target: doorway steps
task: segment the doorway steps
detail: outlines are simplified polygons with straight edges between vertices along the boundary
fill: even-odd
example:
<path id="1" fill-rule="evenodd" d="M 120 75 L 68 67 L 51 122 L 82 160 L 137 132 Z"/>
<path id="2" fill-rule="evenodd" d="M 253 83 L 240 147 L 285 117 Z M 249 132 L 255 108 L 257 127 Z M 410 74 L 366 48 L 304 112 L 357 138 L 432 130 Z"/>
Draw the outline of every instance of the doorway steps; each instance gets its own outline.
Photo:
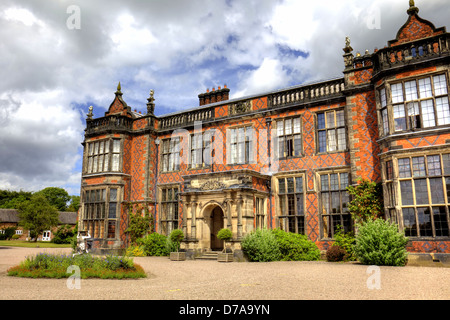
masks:
<path id="1" fill-rule="evenodd" d="M 217 261 L 219 253 L 221 253 L 221 251 L 205 251 L 201 256 L 194 258 L 197 260 L 215 260 Z"/>

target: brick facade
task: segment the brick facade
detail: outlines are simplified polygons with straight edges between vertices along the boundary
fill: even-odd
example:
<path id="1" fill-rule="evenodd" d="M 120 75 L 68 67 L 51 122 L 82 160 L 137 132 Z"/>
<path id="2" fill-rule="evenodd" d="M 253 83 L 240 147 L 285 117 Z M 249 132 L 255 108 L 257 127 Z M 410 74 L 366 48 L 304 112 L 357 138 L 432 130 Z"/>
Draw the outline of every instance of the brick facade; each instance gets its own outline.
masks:
<path id="1" fill-rule="evenodd" d="M 361 178 L 383 183 L 387 218 L 392 219 L 412 234 L 408 251 L 450 253 L 449 220 L 450 200 L 443 196 L 439 203 L 421 203 L 424 196 L 417 187 L 426 180 L 429 199 L 434 199 L 432 187 L 442 188 L 442 195 L 446 194 L 446 160 L 450 150 L 449 67 L 449 37 L 445 28 L 436 29 L 432 23 L 419 17 L 417 7 L 408 9 L 408 20 L 388 46 L 372 53 L 354 55 L 349 40 L 344 47 L 343 78 L 256 95 L 245 99 L 229 99 L 229 89 L 225 86 L 199 95 L 199 108 L 158 117 L 154 117 L 155 100 L 152 91 L 146 115 L 131 111 L 124 100 L 119 86 L 114 100 L 103 118 L 87 117 L 80 215 L 81 229 L 93 230 L 96 248 L 125 248 L 129 243 L 127 230 L 129 212 L 148 212 L 153 215 L 156 231 L 167 234 L 175 228 L 182 228 L 185 234 L 184 248 L 196 254 L 220 246 L 213 235 L 218 228 L 227 227 L 233 231 L 234 249 L 239 249 L 239 240 L 257 227 L 280 228 L 292 232 L 304 233 L 322 249 L 329 248 L 338 224 L 350 230 L 354 227 L 347 211 L 348 195 L 344 188 Z M 428 161 L 423 182 L 401 176 L 404 168 L 398 165 L 407 157 L 413 161 Z M 407 204 L 403 187 L 409 183 L 416 185 L 413 204 Z M 411 98 L 411 83 L 417 83 L 416 90 L 423 94 L 429 89 L 429 96 Z M 436 172 L 437 158 L 443 169 L 437 179 L 431 174 Z M 417 105 L 421 111 L 411 115 L 410 107 Z M 403 89 L 402 103 L 397 102 L 399 88 Z"/>

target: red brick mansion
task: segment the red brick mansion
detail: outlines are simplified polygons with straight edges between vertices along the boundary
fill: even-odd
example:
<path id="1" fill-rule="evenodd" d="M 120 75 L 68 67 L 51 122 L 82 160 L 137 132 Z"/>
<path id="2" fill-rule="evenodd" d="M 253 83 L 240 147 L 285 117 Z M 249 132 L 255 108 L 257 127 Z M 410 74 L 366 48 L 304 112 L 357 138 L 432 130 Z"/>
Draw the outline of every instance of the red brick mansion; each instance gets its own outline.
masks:
<path id="1" fill-rule="evenodd" d="M 103 117 L 94 118 L 91 110 L 86 121 L 79 228 L 89 230 L 97 249 L 118 249 L 127 247 L 130 241 L 127 232 L 130 212 L 148 213 L 153 217 L 155 232 L 168 235 L 173 229 L 181 228 L 186 236 L 182 246 L 194 256 L 210 249 L 221 249 L 224 243 L 215 237 L 220 228 L 232 229 L 234 249 L 239 249 L 239 239 L 257 228 L 279 228 L 291 232 L 305 234 L 322 249 L 328 248 L 339 225 L 348 231 L 354 227 L 348 208 L 349 196 L 345 188 L 361 178 L 383 183 L 385 217 L 398 223 L 410 240 L 408 250 L 412 252 L 450 253 L 450 122 L 449 87 L 450 36 L 445 27 L 438 28 L 418 15 L 419 9 L 412 5 L 408 10 L 407 21 L 385 47 L 372 53 L 354 54 L 348 38 L 343 53 L 343 77 L 318 83 L 297 86 L 238 99 L 229 99 L 230 89 L 225 86 L 199 95 L 199 107 L 158 117 L 154 115 L 155 101 L 153 91 L 148 101 L 146 114 L 134 113 L 124 100 L 120 85 L 109 108 Z"/>

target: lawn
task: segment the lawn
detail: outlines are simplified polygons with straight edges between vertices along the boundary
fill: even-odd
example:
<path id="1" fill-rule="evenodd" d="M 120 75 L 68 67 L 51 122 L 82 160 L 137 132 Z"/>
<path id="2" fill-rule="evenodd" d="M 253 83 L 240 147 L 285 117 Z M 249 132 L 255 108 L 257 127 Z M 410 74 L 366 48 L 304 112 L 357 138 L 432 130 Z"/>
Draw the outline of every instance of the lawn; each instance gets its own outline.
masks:
<path id="1" fill-rule="evenodd" d="M 49 242 L 44 242 L 40 241 L 36 242 L 32 242 L 20 240 L 0 240 L 0 246 L 17 247 L 38 248 L 71 248 L 71 244 L 57 244 Z"/>

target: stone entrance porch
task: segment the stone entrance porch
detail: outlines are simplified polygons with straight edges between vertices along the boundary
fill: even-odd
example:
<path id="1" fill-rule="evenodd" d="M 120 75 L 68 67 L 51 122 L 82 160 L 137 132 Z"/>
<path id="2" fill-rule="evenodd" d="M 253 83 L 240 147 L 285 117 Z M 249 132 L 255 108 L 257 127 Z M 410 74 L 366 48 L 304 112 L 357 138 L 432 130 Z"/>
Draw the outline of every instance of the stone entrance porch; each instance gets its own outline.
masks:
<path id="1" fill-rule="evenodd" d="M 182 248 L 186 250 L 188 258 L 194 258 L 200 256 L 205 252 L 223 250 L 223 241 L 217 239 L 217 234 L 220 229 L 227 228 L 233 232 L 233 238 L 231 242 L 231 247 L 237 256 L 242 255 L 240 244 L 241 238 L 255 229 L 254 200 L 256 196 L 268 200 L 268 192 L 264 192 L 254 187 L 254 179 L 261 179 L 261 174 L 247 170 L 240 170 L 226 173 L 193 175 L 183 177 L 185 182 L 185 191 L 180 195 L 183 206 L 183 229 L 185 236 L 185 240 L 182 244 Z"/>

